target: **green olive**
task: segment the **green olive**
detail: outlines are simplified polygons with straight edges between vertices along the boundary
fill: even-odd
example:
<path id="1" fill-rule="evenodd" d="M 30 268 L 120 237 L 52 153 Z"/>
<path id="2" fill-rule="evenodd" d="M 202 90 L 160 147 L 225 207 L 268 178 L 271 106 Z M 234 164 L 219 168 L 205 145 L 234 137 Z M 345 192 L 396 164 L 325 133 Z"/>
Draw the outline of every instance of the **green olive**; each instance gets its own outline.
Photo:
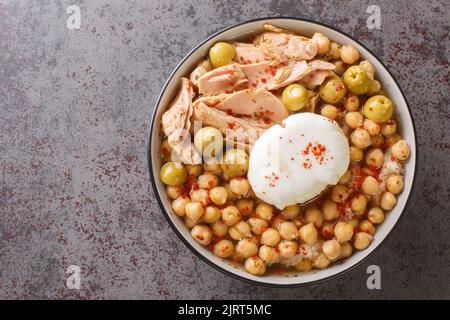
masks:
<path id="1" fill-rule="evenodd" d="M 221 165 L 222 170 L 227 178 L 231 178 L 243 176 L 247 172 L 249 164 L 249 158 L 247 154 L 244 150 L 240 149 L 230 149 L 225 153 L 225 157 L 223 158 L 223 162 Z"/>
<path id="2" fill-rule="evenodd" d="M 308 100 L 309 94 L 306 88 L 299 84 L 291 84 L 283 90 L 282 97 L 282 101 L 286 108 L 290 111 L 297 111 L 302 109 L 306 105 Z"/>
<path id="3" fill-rule="evenodd" d="M 217 129 L 213 127 L 204 127 L 197 131 L 194 137 L 194 145 L 196 149 L 199 153 L 203 155 L 203 157 L 208 158 L 214 157 L 222 153 L 223 147 L 223 137 L 221 132 Z"/>
<path id="4" fill-rule="evenodd" d="M 185 168 L 182 164 L 173 162 L 168 162 L 162 166 L 160 173 L 160 178 L 163 183 L 170 186 L 179 186 L 183 184 L 187 179 L 187 172 Z"/>
<path id="5" fill-rule="evenodd" d="M 332 77 L 328 79 L 320 86 L 319 92 L 321 99 L 327 103 L 331 104 L 335 104 L 345 96 L 346 92 L 346 88 L 344 84 L 340 78 L 336 77 Z"/>
<path id="6" fill-rule="evenodd" d="M 357 95 L 361 95 L 367 93 L 371 85 L 371 80 L 368 76 L 367 72 L 363 68 L 359 66 L 350 66 L 345 72 L 343 76 L 343 80 L 349 91 Z"/>
<path id="7" fill-rule="evenodd" d="M 210 48 L 209 52 L 209 56 L 211 63 L 213 66 L 215 68 L 227 65 L 231 63 L 236 53 L 234 46 L 228 43 L 224 42 L 219 42 Z"/>
<path id="8" fill-rule="evenodd" d="M 365 103 L 363 109 L 364 116 L 371 120 L 379 123 L 383 123 L 388 121 L 392 117 L 393 111 L 393 105 L 391 100 L 387 97 L 383 95 L 376 95 L 369 98 Z"/>

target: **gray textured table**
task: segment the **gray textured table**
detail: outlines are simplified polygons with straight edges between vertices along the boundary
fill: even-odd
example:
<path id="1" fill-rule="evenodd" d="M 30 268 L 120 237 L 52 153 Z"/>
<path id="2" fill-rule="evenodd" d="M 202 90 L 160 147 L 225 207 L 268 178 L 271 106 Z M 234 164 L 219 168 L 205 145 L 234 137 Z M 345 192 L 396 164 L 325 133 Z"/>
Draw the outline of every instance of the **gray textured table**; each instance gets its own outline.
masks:
<path id="1" fill-rule="evenodd" d="M 296 299 L 311 298 L 450 298 L 450 213 L 449 36 L 450 7 L 447 1 L 327 1 L 244 1 L 129 1 L 0 1 L 0 298 L 252 298 Z M 182 244 L 166 222 L 157 204 L 148 178 L 146 158 L 147 138 L 152 107 L 165 79 L 184 54 L 206 36 L 224 27 L 249 19 L 271 15 L 289 15 L 318 20 L 334 26 L 354 36 L 376 53 L 387 65 L 405 91 L 418 129 L 419 163 L 415 188 L 403 219 L 388 240 L 362 265 L 338 278 L 322 284 L 303 288 L 273 289 L 252 286 L 232 279 L 206 265 Z M 368 4 L 379 4 L 382 16 L 382 30 L 369 31 L 366 26 Z M 366 269 L 369 264 L 378 264 L 382 271 L 382 290 L 368 290 Z M 66 287 L 66 268 L 72 264 L 81 266 L 81 290 L 71 290 Z M 68 4 L 78 5 L 81 10 L 81 30 L 69 30 L 66 26 Z"/>

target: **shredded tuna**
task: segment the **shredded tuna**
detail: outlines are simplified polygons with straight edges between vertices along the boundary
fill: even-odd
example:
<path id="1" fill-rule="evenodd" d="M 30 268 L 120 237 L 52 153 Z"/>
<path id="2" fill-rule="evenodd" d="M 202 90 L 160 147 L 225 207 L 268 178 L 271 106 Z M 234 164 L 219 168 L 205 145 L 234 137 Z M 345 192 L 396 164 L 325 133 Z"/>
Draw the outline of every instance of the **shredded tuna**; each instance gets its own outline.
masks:
<path id="1" fill-rule="evenodd" d="M 209 106 L 219 109 L 229 114 L 250 116 L 257 119 L 266 118 L 276 123 L 280 123 L 289 116 L 289 114 L 280 100 L 270 92 L 264 89 L 257 89 L 255 90 L 247 89 L 228 94 L 222 94 L 215 96 L 210 96 L 202 97 L 195 101 L 194 106 L 200 103 L 204 103 Z"/>
<path id="2" fill-rule="evenodd" d="M 289 33 L 282 29 L 269 25 L 264 26 L 269 30 L 261 35 L 260 45 L 265 54 L 273 59 L 283 62 L 290 60 L 294 60 L 298 61 L 303 60 L 312 60 L 317 53 L 318 49 L 316 42 L 311 39 Z"/>
<path id="3" fill-rule="evenodd" d="M 227 142 L 231 144 L 235 144 L 236 140 L 241 144 L 252 146 L 254 143 L 264 131 L 273 125 L 274 123 L 270 121 L 261 121 L 248 118 L 240 118 L 227 114 L 227 113 L 216 108 L 208 107 L 205 103 L 201 102 L 196 104 L 194 110 L 194 114 L 195 120 L 200 121 L 205 125 L 214 127 L 220 130 L 224 135 Z"/>
<path id="4" fill-rule="evenodd" d="M 228 65 L 214 69 L 206 73 L 199 77 L 197 81 L 200 94 L 207 95 L 216 95 L 222 93 L 230 92 L 238 90 L 245 88 L 248 81 L 241 69 L 240 65 L 236 63 Z"/>
<path id="5" fill-rule="evenodd" d="M 201 159 L 190 140 L 190 136 L 189 132 L 191 125 L 191 117 L 193 113 L 192 101 L 194 94 L 192 85 L 187 78 L 181 78 L 181 88 L 177 96 L 170 107 L 162 116 L 162 126 L 164 134 L 168 137 L 168 142 L 176 153 L 182 163 L 192 164 L 201 163 Z"/>

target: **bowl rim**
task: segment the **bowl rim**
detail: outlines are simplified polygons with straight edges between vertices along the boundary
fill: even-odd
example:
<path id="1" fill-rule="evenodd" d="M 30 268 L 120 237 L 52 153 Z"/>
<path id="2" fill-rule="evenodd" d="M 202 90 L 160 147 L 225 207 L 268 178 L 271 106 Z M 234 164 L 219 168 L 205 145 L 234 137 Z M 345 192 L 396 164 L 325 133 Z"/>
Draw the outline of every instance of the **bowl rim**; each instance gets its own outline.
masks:
<path id="1" fill-rule="evenodd" d="M 365 261 L 390 237 L 394 230 L 399 224 L 404 212 L 408 207 L 410 199 L 415 187 L 416 174 L 418 165 L 418 159 L 417 132 L 414 119 L 404 92 L 385 64 L 368 48 L 363 44 L 345 32 L 327 24 L 310 19 L 288 16 L 269 16 L 252 19 L 223 28 L 210 35 L 193 47 L 180 61 L 174 68 L 165 82 L 161 90 L 155 103 L 151 118 L 151 124 L 149 130 L 147 148 L 147 162 L 150 178 L 156 199 L 161 210 L 165 218 L 173 230 L 186 246 L 199 258 L 215 269 L 235 279 L 251 284 L 265 287 L 276 288 L 283 288 L 302 287 L 314 285 L 331 280 L 348 272 L 359 266 Z M 179 231 L 169 216 L 165 208 L 157 188 L 157 184 L 153 173 L 151 160 L 152 134 L 157 118 L 158 106 L 167 89 L 168 85 L 178 70 L 192 54 L 198 50 L 203 44 L 229 30 L 251 23 L 267 20 L 292 20 L 306 22 L 319 25 L 330 29 L 347 37 L 361 46 L 371 54 L 373 58 L 379 62 L 391 78 L 399 90 L 406 104 L 406 108 L 409 114 L 413 130 L 415 156 L 414 171 L 412 177 L 411 188 L 407 196 L 404 207 L 391 229 L 375 248 L 359 261 L 345 269 L 339 272 L 314 281 L 299 283 L 282 284 L 258 281 L 238 275 L 223 268 L 196 250 Z"/>

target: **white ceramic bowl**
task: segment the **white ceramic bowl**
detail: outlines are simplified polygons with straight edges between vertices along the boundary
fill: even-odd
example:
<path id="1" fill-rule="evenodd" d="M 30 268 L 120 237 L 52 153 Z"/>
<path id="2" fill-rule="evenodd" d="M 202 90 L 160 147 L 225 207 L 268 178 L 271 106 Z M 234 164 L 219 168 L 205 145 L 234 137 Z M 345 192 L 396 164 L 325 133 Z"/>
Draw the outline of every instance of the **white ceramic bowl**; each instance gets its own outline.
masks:
<path id="1" fill-rule="evenodd" d="M 357 265 L 375 250 L 394 228 L 404 209 L 412 189 L 416 164 L 416 145 L 414 125 L 407 103 L 399 87 L 384 65 L 365 47 L 347 35 L 331 27 L 311 21 L 294 18 L 265 18 L 247 22 L 222 30 L 206 39 L 187 54 L 172 73 L 163 88 L 156 104 L 152 119 L 149 147 L 149 167 L 151 180 L 160 206 L 168 221 L 182 241 L 196 254 L 206 262 L 217 269 L 236 278 L 257 284 L 273 286 L 292 286 L 315 283 L 339 275 Z M 332 264 L 326 269 L 313 271 L 306 273 L 295 273 L 284 275 L 271 274 L 261 277 L 253 276 L 242 269 L 234 266 L 216 256 L 210 251 L 193 240 L 188 229 L 183 223 L 172 211 L 164 186 L 159 180 L 160 162 L 158 156 L 158 151 L 161 141 L 159 133 L 159 124 L 161 116 L 177 93 L 181 76 L 188 75 L 200 59 L 207 55 L 208 50 L 216 41 L 225 41 L 243 37 L 262 32 L 264 23 L 269 23 L 279 27 L 295 31 L 299 34 L 310 37 L 316 32 L 322 32 L 331 39 L 341 44 L 351 44 L 358 49 L 362 57 L 372 63 L 376 71 L 376 77 L 382 84 L 385 91 L 395 104 L 395 118 L 398 122 L 399 132 L 409 144 L 411 149 L 411 156 L 406 165 L 405 185 L 403 192 L 399 195 L 397 205 L 386 217 L 385 222 L 378 227 L 371 244 L 367 249 L 357 252 L 347 259 Z"/>

